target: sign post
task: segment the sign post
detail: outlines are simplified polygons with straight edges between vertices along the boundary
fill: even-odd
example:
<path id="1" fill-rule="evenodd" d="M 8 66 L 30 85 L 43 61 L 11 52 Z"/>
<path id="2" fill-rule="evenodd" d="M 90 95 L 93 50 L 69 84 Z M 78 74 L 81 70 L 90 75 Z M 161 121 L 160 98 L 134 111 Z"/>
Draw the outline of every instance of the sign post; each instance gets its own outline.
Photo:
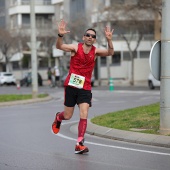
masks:
<path id="1" fill-rule="evenodd" d="M 38 84 L 37 79 L 38 81 L 37 70 L 37 49 L 36 44 L 37 46 L 36 39 L 36 32 L 35 17 L 35 7 L 34 0 L 31 0 L 30 6 L 31 26 L 31 55 L 32 71 L 32 98 L 37 98 L 38 90 Z"/>
<path id="2" fill-rule="evenodd" d="M 170 14 L 170 1 L 168 0 L 163 0 L 162 3 L 162 26 L 161 45 L 161 80 L 160 99 L 160 133 L 163 134 L 170 134 L 170 66 L 169 68 L 170 60 L 170 22 L 169 18 Z"/>

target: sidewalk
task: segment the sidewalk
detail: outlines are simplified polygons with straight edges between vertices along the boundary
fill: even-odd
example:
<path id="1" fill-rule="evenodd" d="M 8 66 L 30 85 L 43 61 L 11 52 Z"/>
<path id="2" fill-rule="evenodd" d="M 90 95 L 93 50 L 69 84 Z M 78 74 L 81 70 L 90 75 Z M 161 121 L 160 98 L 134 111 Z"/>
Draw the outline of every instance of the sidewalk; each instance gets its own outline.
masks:
<path id="1" fill-rule="evenodd" d="M 49 96 L 42 98 L 29 99 L 25 100 L 20 100 L 5 102 L 0 102 L 0 107 L 10 106 L 24 104 L 28 104 L 32 103 L 41 102 L 47 101 L 52 99 L 52 98 L 49 94 Z"/>
<path id="2" fill-rule="evenodd" d="M 170 136 L 158 135 L 148 134 L 136 132 L 127 131 L 115 129 L 99 126 L 95 124 L 91 123 L 90 119 L 89 121 L 88 119 L 88 124 L 86 133 L 97 136 L 111 139 L 116 140 L 128 142 L 142 144 L 146 145 L 150 145 L 164 147 L 170 148 Z"/>

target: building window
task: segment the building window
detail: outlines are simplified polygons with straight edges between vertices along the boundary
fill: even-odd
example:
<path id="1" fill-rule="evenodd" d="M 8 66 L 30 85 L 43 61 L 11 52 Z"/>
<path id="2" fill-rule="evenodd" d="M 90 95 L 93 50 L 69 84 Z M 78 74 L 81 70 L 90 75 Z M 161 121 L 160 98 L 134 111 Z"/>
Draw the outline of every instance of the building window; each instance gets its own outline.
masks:
<path id="1" fill-rule="evenodd" d="M 73 21 L 79 18 L 79 17 L 84 15 L 85 13 L 85 1 L 83 0 L 71 0 L 70 3 L 70 19 Z"/>
<path id="2" fill-rule="evenodd" d="M 5 27 L 6 21 L 5 23 L 5 18 L 4 17 L 0 17 L 0 27 Z"/>
<path id="3" fill-rule="evenodd" d="M 123 60 L 126 61 L 131 61 L 132 60 L 130 55 L 130 52 L 123 52 Z M 136 51 L 132 51 L 133 55 L 132 53 L 133 56 L 132 57 L 137 58 L 137 52 Z"/>
<path id="4" fill-rule="evenodd" d="M 17 0 L 11 0 L 10 2 L 10 6 L 18 5 L 17 4 Z"/>
<path id="5" fill-rule="evenodd" d="M 123 52 L 123 60 L 126 61 L 130 61 L 131 60 L 129 52 Z"/>
<path id="6" fill-rule="evenodd" d="M 51 5 L 51 0 L 44 0 L 44 5 Z"/>
<path id="7" fill-rule="evenodd" d="M 30 4 L 30 0 L 23 0 L 21 1 L 22 5 L 29 5 Z"/>
<path id="8" fill-rule="evenodd" d="M 115 52 L 113 56 L 112 57 L 111 64 L 114 65 L 120 65 L 121 61 L 121 56 L 120 52 Z"/>
<path id="9" fill-rule="evenodd" d="M 123 4 L 125 0 L 110 0 L 111 5 L 118 4 Z"/>
<path id="10" fill-rule="evenodd" d="M 22 68 L 26 69 L 30 68 L 31 64 L 31 59 L 30 55 L 24 55 L 23 59 L 22 60 Z"/>
<path id="11" fill-rule="evenodd" d="M 18 70 L 20 68 L 19 63 L 18 61 L 16 61 L 12 62 L 13 71 L 14 70 Z"/>
<path id="12" fill-rule="evenodd" d="M 48 66 L 48 58 L 46 57 L 44 58 L 40 58 L 39 61 L 39 68 L 47 68 Z"/>
<path id="13" fill-rule="evenodd" d="M 101 66 L 106 66 L 107 60 L 106 62 L 106 57 L 101 57 Z"/>
<path id="14" fill-rule="evenodd" d="M 28 14 L 22 14 L 22 24 L 25 28 L 26 27 L 30 26 L 30 15 Z"/>
<path id="15" fill-rule="evenodd" d="M 36 14 L 36 27 L 38 28 L 47 29 L 52 28 L 52 15 L 47 15 L 41 14 L 43 15 L 38 14 L 37 16 Z"/>
<path id="16" fill-rule="evenodd" d="M 148 51 L 141 51 L 140 54 L 140 58 L 149 58 L 150 52 Z"/>

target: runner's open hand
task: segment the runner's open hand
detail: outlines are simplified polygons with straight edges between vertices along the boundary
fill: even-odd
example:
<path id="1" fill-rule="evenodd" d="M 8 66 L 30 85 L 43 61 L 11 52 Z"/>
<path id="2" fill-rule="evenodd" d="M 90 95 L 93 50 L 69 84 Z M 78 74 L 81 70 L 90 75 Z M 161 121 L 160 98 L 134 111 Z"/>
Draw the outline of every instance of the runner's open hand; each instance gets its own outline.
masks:
<path id="1" fill-rule="evenodd" d="M 69 33 L 71 31 L 67 31 L 65 30 L 66 26 L 66 22 L 63 20 L 61 20 L 58 24 L 57 22 L 58 28 L 58 33 L 62 35 Z"/>
<path id="2" fill-rule="evenodd" d="M 111 30 L 110 27 L 106 26 L 105 30 L 103 31 L 105 31 L 105 35 L 107 40 L 112 40 L 112 36 L 114 29 Z"/>

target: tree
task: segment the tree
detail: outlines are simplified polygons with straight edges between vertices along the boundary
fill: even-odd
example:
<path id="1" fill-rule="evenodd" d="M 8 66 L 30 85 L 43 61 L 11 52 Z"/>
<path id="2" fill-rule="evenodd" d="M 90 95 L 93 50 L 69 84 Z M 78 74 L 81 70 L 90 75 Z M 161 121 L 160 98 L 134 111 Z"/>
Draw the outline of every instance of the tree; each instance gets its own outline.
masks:
<path id="1" fill-rule="evenodd" d="M 112 4 L 111 4 L 106 7 L 102 8 L 101 4 L 99 10 L 98 10 L 100 17 L 100 22 L 106 23 L 110 23 L 111 25 L 115 30 L 114 34 L 116 33 L 119 37 L 119 38 L 124 40 L 126 43 L 129 50 L 129 54 L 131 62 L 132 62 L 131 73 L 131 79 L 130 81 L 131 85 L 134 85 L 134 58 L 136 57 L 137 51 L 138 46 L 139 47 L 140 43 L 145 36 L 147 34 L 148 34 L 154 30 L 154 27 L 155 17 L 157 13 L 161 13 L 161 0 L 140 0 L 135 3 L 128 1 L 130 3 L 124 2 L 120 2 L 122 1 Z M 131 41 L 135 42 L 135 44 L 132 48 Z M 153 36 L 151 40 L 154 40 Z"/>
<path id="2" fill-rule="evenodd" d="M 0 29 L 0 50 L 2 54 L 2 58 L 1 56 L 0 61 L 4 61 L 3 60 L 5 61 L 6 71 L 11 71 L 11 69 L 9 65 L 10 60 L 13 54 L 17 52 L 18 50 L 18 44 L 16 38 L 12 37 L 9 32 L 1 28 Z"/>
<path id="3" fill-rule="evenodd" d="M 43 36 L 37 37 L 37 41 L 40 41 L 41 42 L 40 49 L 39 47 L 38 51 L 43 51 L 48 59 L 48 67 L 51 67 L 51 62 L 52 52 L 53 46 L 55 43 L 55 39 L 56 39 L 54 35 L 51 35 L 47 36 Z"/>

